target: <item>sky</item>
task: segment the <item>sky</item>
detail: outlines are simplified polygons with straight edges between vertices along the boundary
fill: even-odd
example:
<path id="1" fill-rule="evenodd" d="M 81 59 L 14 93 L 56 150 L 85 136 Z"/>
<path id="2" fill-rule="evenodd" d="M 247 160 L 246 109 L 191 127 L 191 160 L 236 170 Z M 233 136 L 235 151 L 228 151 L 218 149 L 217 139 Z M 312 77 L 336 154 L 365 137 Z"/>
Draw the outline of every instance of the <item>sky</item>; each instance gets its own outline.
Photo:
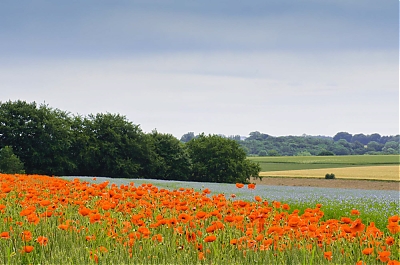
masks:
<path id="1" fill-rule="evenodd" d="M 62 1 L 54 0 L 1 0 L 0 7 L 0 102 L 21 100 L 43 104 L 78 115 L 105 113 L 121 114 L 145 132 L 157 131 L 172 134 L 178 138 L 187 132 L 247 136 L 250 132 L 259 131 L 273 136 L 300 135 L 304 134 L 333 136 L 338 132 L 390 135 L 399 134 L 399 5 L 398 1 L 352 0 L 301 0 L 297 1 L 279 0 L 198 0 L 131 0 L 127 1 L 111 0 Z"/>

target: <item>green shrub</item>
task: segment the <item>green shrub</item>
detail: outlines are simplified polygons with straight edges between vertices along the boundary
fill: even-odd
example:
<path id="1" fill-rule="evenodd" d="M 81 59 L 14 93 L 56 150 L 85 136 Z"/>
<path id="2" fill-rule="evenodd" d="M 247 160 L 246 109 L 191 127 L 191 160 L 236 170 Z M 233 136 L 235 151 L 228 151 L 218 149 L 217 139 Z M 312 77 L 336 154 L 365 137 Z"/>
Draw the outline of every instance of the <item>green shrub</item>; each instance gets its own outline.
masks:
<path id="1" fill-rule="evenodd" d="M 335 179 L 335 174 L 331 173 L 330 175 L 328 172 L 325 176 L 325 179 Z"/>
<path id="2" fill-rule="evenodd" d="M 0 172 L 3 173 L 9 174 L 18 173 L 22 174 L 25 173 L 23 164 L 17 156 L 13 153 L 13 150 L 11 146 L 6 146 L 0 150 Z"/>

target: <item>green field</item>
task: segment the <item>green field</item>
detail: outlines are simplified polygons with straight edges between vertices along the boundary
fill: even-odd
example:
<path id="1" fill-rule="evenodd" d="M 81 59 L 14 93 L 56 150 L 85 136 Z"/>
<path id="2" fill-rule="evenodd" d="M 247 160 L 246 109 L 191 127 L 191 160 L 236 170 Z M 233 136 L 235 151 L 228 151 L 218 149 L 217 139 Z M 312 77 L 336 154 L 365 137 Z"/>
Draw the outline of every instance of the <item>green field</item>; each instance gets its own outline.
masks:
<path id="1" fill-rule="evenodd" d="M 400 165 L 400 155 L 351 155 L 349 156 L 291 156 L 269 157 L 248 157 L 249 160 L 260 163 L 262 173 L 263 172 L 268 171 L 276 171 L 297 170 L 308 169 L 331 168 L 353 167 L 366 166 Z"/>

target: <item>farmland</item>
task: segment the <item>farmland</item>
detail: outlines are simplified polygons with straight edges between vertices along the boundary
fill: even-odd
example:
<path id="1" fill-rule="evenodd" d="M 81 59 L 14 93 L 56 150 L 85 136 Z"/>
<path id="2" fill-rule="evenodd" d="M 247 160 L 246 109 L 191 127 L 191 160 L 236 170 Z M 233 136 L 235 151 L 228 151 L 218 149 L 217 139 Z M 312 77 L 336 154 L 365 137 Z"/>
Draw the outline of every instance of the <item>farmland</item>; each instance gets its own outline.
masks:
<path id="1" fill-rule="evenodd" d="M 7 264 L 188 264 L 354 264 L 362 262 L 369 264 L 396 264 L 399 260 L 400 220 L 399 216 L 398 193 L 394 191 L 372 191 L 283 187 L 274 187 L 237 184 L 202 183 L 148 180 L 112 179 L 80 177 L 60 178 L 35 175 L 12 175 L 0 174 L 0 228 L 0 263 Z"/>
<path id="2" fill-rule="evenodd" d="M 399 181 L 399 155 L 380 155 L 370 156 L 365 155 L 361 156 L 338 156 L 312 157 L 308 156 L 302 157 L 252 157 L 248 159 L 259 163 L 261 167 L 260 177 L 295 177 L 318 178 L 324 178 L 325 174 L 330 173 L 334 173 L 336 178 L 347 179 L 379 180 L 392 181 Z"/>
<path id="3" fill-rule="evenodd" d="M 349 156 L 302 156 L 258 157 L 247 157 L 252 161 L 257 162 L 261 165 L 261 172 L 272 171 L 301 170 L 306 169 L 333 168 L 367 166 L 390 165 L 400 165 L 400 155 L 351 155 Z"/>

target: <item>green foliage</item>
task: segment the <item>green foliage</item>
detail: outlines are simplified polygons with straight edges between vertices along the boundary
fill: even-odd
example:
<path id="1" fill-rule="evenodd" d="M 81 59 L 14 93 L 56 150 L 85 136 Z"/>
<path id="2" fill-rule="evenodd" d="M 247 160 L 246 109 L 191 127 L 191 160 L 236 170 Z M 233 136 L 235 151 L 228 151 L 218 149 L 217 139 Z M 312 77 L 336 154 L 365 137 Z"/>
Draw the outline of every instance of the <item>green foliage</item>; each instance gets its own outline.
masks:
<path id="1" fill-rule="evenodd" d="M 266 150 L 261 150 L 260 152 L 259 150 L 258 156 L 267 156 L 268 154 Z"/>
<path id="2" fill-rule="evenodd" d="M 332 156 L 335 154 L 333 152 L 325 150 L 322 151 L 316 155 L 320 156 Z"/>
<path id="3" fill-rule="evenodd" d="M 268 151 L 268 156 L 279 156 L 279 155 L 278 151 L 277 151 L 273 149 Z"/>
<path id="4" fill-rule="evenodd" d="M 80 117 L 75 117 L 72 129 L 74 138 L 72 150 L 72 154 L 78 157 L 77 161 L 78 165 L 77 173 L 80 175 L 87 175 L 129 178 L 150 177 L 152 162 L 156 154 L 152 151 L 150 138 L 142 132 L 138 125 L 134 125 L 123 116 L 116 114 L 105 113 L 93 115 L 91 114 L 84 118 Z"/>
<path id="5" fill-rule="evenodd" d="M 22 174 L 25 173 L 23 164 L 17 156 L 13 153 L 13 149 L 9 146 L 4 146 L 0 151 L 0 171 L 1 173 L 10 174 L 18 173 Z"/>
<path id="6" fill-rule="evenodd" d="M 152 139 L 153 147 L 157 156 L 153 162 L 153 171 L 151 177 L 152 178 L 167 180 L 186 180 L 189 178 L 191 169 L 191 164 L 189 156 L 185 147 L 180 141 L 170 134 L 163 134 L 158 132 L 154 130 L 149 136 Z"/>
<path id="7" fill-rule="evenodd" d="M 325 179 L 335 179 L 335 174 L 331 173 L 330 175 L 328 172 L 325 176 Z"/>
<path id="8" fill-rule="evenodd" d="M 246 139 L 238 141 L 241 146 L 246 150 L 248 156 L 254 156 L 259 155 L 259 152 L 263 150 L 276 150 L 281 156 L 295 156 L 302 152 L 308 152 L 312 155 L 317 155 L 323 151 L 329 151 L 337 155 L 360 155 L 373 152 L 376 154 L 399 154 L 400 152 L 398 147 L 399 139 L 399 135 L 393 136 L 381 136 L 377 133 L 369 135 L 359 134 L 353 135 L 346 132 L 339 132 L 334 137 L 322 136 L 312 136 L 308 135 L 298 136 L 288 136 L 274 137 L 257 131 L 255 132 L 251 132 Z M 384 145 L 388 142 L 397 143 L 396 147 L 390 147 L 384 148 Z"/>
<path id="9" fill-rule="evenodd" d="M 245 183 L 249 181 L 250 177 L 258 177 L 260 170 L 260 168 L 258 164 L 246 159 L 246 154 L 236 141 L 215 135 L 211 135 L 207 136 L 203 134 L 193 139 L 186 144 L 192 163 L 192 176 L 189 180 L 205 182 L 223 182 L 230 183 L 241 182 Z"/>
<path id="10" fill-rule="evenodd" d="M 27 173 L 33 173 L 53 175 L 61 175 L 66 173 L 75 167 L 74 163 L 68 159 L 68 151 L 71 143 L 70 130 L 69 130 L 71 121 L 67 113 L 44 105 L 37 106 L 35 102 L 31 103 L 27 103 L 23 101 L 17 101 L 13 102 L 0 103 L 0 148 L 7 146 L 11 146 L 16 154 L 24 164 Z"/>

